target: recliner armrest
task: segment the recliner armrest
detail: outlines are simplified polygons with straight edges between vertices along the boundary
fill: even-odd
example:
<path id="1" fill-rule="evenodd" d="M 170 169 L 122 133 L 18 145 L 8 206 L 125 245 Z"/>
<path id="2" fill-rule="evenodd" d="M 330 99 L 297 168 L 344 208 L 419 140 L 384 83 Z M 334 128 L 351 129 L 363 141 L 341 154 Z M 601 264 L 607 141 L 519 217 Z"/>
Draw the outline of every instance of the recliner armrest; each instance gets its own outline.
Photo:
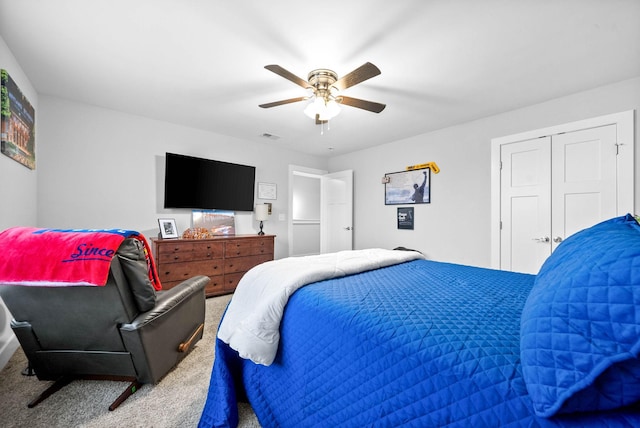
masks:
<path id="1" fill-rule="evenodd" d="M 130 323 L 121 325 L 120 329 L 126 331 L 132 331 L 138 329 L 151 322 L 158 317 L 168 312 L 181 302 L 190 296 L 195 293 L 204 293 L 204 288 L 211 279 L 205 276 L 195 276 L 166 291 L 158 292 L 156 304 L 153 309 L 140 314 Z"/>
<path id="2" fill-rule="evenodd" d="M 144 383 L 155 383 L 187 354 L 180 349 L 180 345 L 191 338 L 193 344 L 202 337 L 202 328 L 194 338 L 194 334 L 205 321 L 205 296 L 204 287 L 211 280 L 205 276 L 196 276 L 166 291 L 159 292 L 156 306 L 149 311 L 139 314 L 132 322 L 120 325 L 120 332 L 125 347 L 130 354 L 135 366 L 138 381 Z"/>

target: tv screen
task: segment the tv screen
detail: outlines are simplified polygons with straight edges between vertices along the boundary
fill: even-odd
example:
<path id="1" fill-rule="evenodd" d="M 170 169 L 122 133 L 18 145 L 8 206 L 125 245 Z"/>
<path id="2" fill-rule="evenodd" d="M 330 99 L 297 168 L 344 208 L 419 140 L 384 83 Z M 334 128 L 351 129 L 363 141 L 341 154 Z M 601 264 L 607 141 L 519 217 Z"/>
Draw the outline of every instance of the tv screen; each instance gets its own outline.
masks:
<path id="1" fill-rule="evenodd" d="M 237 211 L 254 211 L 255 167 L 171 153 L 166 153 L 165 170 L 165 183 L 164 208 L 215 209 Z"/>

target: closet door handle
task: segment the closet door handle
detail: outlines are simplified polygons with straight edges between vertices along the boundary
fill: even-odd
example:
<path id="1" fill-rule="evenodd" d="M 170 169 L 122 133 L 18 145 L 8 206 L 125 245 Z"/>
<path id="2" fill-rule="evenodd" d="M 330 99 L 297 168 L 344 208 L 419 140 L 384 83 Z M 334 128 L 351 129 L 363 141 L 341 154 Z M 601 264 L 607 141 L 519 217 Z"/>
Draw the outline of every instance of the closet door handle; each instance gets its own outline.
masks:
<path id="1" fill-rule="evenodd" d="M 543 237 L 537 238 L 533 238 L 531 239 L 537 242 L 546 243 L 550 242 L 550 238 L 547 236 Z"/>
<path id="2" fill-rule="evenodd" d="M 553 238 L 553 242 L 555 243 L 559 243 L 563 241 L 563 238 L 559 236 L 557 236 Z"/>

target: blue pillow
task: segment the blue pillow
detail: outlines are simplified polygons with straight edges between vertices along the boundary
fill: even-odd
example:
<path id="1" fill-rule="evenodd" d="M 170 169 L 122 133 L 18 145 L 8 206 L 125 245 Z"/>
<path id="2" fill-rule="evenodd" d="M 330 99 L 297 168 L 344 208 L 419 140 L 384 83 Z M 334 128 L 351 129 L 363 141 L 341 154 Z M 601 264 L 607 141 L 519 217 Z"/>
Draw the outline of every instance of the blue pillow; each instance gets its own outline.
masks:
<path id="1" fill-rule="evenodd" d="M 545 418 L 562 413 L 615 409 L 640 400 L 640 254 L 640 226 L 632 215 L 609 220 L 579 232 L 566 239 L 543 264 L 522 312 L 521 325 L 521 356 L 523 375 L 536 414 Z"/>

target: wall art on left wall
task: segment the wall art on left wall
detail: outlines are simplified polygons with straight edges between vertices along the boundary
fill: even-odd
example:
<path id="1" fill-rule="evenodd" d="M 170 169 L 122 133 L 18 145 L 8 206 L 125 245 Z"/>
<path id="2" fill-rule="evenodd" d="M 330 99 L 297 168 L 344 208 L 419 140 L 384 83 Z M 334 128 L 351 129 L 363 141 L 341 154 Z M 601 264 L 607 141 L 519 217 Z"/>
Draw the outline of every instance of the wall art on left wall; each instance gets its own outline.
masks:
<path id="1" fill-rule="evenodd" d="M 35 112 L 33 107 L 10 76 L 3 68 L 0 72 L 0 133 L 0 144 L 2 153 L 31 169 L 35 169 Z"/>

